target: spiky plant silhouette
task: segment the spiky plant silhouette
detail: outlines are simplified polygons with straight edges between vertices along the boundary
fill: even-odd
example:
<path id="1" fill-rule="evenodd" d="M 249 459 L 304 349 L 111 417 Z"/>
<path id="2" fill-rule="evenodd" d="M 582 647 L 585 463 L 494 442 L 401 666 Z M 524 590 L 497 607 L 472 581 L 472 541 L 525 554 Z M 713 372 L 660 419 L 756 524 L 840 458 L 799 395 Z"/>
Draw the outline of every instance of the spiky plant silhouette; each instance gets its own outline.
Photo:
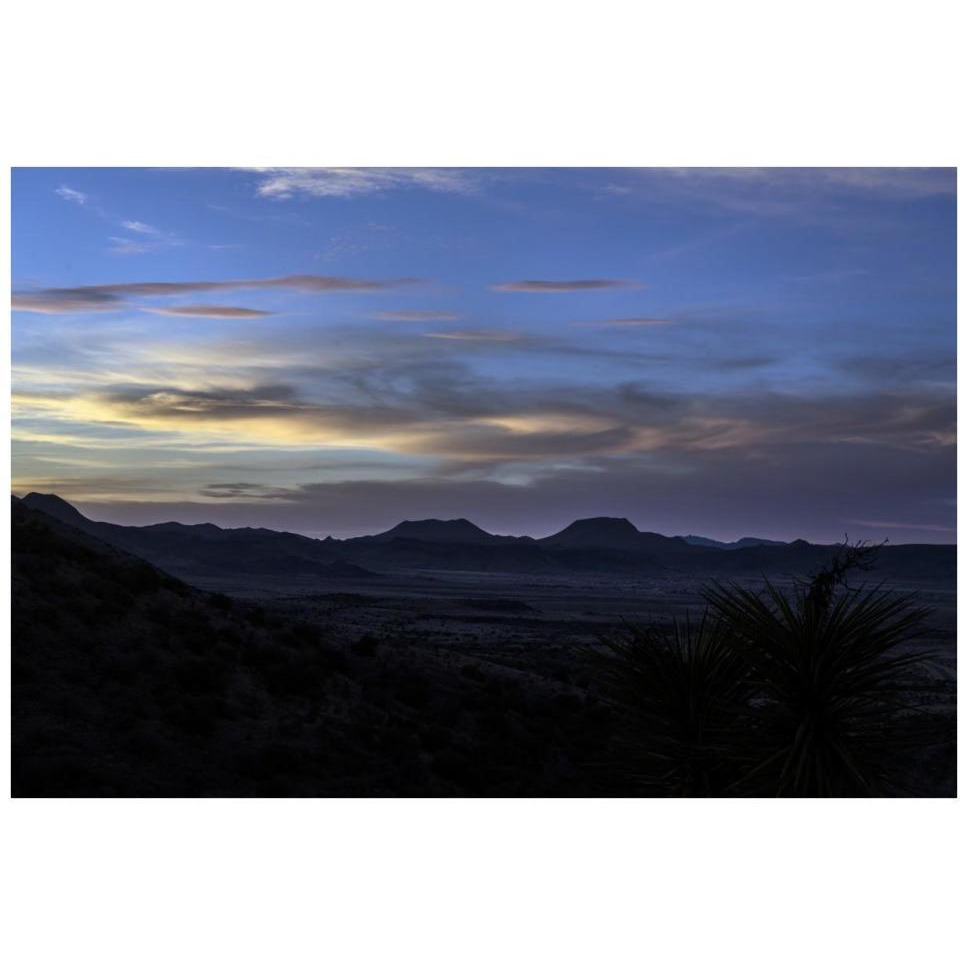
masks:
<path id="1" fill-rule="evenodd" d="M 871 568 L 877 549 L 858 544 L 841 550 L 827 567 L 788 593 L 767 581 L 762 592 L 735 585 L 715 585 L 703 591 L 712 615 L 729 630 L 730 640 L 755 686 L 750 706 L 754 761 L 732 788 L 750 794 L 789 796 L 881 796 L 907 792 L 903 771 L 910 751 L 935 742 L 943 733 L 935 715 L 927 717 L 916 704 L 921 695 L 930 691 L 929 679 L 920 668 L 927 654 L 909 651 L 909 642 L 918 637 L 929 612 L 909 596 L 898 596 L 880 586 L 851 588 L 846 581 L 849 570 Z"/>
<path id="2" fill-rule="evenodd" d="M 730 627 L 705 615 L 697 621 L 676 621 L 669 627 L 640 628 L 628 625 L 621 636 L 604 639 L 602 649 L 592 653 L 604 679 L 618 720 L 613 756 L 607 768 L 616 779 L 643 794 L 662 796 L 722 796 L 743 772 L 743 739 L 749 731 L 749 704 L 752 689 L 741 659 L 731 641 Z"/>
<path id="3" fill-rule="evenodd" d="M 934 689 L 922 668 L 926 655 L 909 649 L 929 613 L 911 597 L 897 596 L 880 586 L 853 588 L 846 582 L 849 571 L 870 569 L 878 548 L 845 545 L 826 567 L 788 592 L 767 581 L 758 591 L 734 584 L 715 584 L 703 592 L 708 609 L 698 622 L 674 622 L 672 629 L 628 629 L 625 636 L 608 641 L 597 658 L 621 723 L 614 752 L 622 772 L 641 793 L 680 796 L 887 796 L 908 793 L 918 750 L 950 741 L 950 721 L 937 711 L 927 714 L 918 702 Z"/>

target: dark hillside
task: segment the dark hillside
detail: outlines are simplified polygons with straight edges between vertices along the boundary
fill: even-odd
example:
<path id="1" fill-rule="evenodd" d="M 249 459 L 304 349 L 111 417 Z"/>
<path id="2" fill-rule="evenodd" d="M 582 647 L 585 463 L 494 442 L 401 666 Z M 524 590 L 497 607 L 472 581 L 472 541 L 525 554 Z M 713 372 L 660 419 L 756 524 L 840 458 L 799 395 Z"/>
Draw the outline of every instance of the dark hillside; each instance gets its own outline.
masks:
<path id="1" fill-rule="evenodd" d="M 403 640 L 371 636 L 350 644 L 318 626 L 270 614 L 258 606 L 199 591 L 72 526 L 13 502 L 12 785 L 14 796 L 582 796 L 618 788 L 598 784 L 596 763 L 603 758 L 610 719 L 605 707 L 582 689 Z"/>

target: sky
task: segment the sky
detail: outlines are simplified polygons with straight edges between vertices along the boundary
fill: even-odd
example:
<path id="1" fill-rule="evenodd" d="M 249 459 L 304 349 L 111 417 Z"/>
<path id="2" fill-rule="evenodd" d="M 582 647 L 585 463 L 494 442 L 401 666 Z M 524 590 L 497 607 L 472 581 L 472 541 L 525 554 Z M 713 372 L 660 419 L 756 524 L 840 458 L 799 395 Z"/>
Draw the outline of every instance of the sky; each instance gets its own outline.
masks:
<path id="1" fill-rule="evenodd" d="M 21 168 L 13 171 L 12 458 L 14 493 L 59 493 L 92 518 L 138 524 L 172 520 L 263 527 L 339 537 L 377 532 L 405 519 L 467 517 L 491 532 L 545 536 L 584 516 L 626 516 L 642 530 L 730 539 L 752 536 L 820 541 L 956 542 L 956 174 L 954 169 L 752 168 L 241 169 Z"/>

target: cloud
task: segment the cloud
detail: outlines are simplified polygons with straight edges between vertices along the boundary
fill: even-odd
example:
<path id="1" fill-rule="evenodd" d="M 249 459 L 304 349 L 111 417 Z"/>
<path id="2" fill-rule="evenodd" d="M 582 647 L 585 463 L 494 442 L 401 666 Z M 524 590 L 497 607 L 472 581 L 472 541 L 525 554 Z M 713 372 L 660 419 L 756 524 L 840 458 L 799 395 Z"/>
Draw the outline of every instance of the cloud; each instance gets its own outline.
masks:
<path id="1" fill-rule="evenodd" d="M 235 499 L 240 498 L 258 500 L 264 500 L 285 499 L 290 493 L 289 488 L 270 486 L 258 483 L 238 482 L 236 483 L 216 483 L 208 484 L 200 490 L 200 495 L 211 499 Z"/>
<path id="2" fill-rule="evenodd" d="M 545 457 L 622 452 L 631 448 L 635 436 L 631 428 L 608 417 L 558 410 L 491 416 L 460 414 L 432 408 L 412 397 L 363 401 L 355 396 L 328 403 L 309 400 L 287 384 L 267 384 L 247 389 L 194 390 L 123 387 L 92 394 L 74 407 L 80 418 L 134 425 L 146 430 L 172 430 L 222 436 L 239 435 L 250 441 L 282 447 L 325 446 L 364 448 L 384 452 L 475 461 L 533 460 Z"/>
<path id="3" fill-rule="evenodd" d="M 626 318 L 622 319 L 614 319 L 590 321 L 572 321 L 569 325 L 573 327 L 640 327 L 662 325 L 670 325 L 676 322 L 670 319 L 638 318 Z"/>
<path id="4" fill-rule="evenodd" d="M 393 310 L 377 312 L 374 316 L 378 319 L 395 322 L 419 322 L 452 321 L 460 319 L 462 315 L 454 312 L 423 310 L 416 310 L 404 311 Z"/>
<path id="5" fill-rule="evenodd" d="M 797 193 L 846 192 L 868 194 L 883 194 L 891 198 L 915 199 L 928 197 L 953 195 L 956 191 L 956 172 L 954 168 L 864 167 L 753 168 L 749 167 L 717 168 L 677 168 L 660 168 L 656 172 L 666 177 L 688 182 L 741 184 L 765 190 L 779 189 Z"/>
<path id="6" fill-rule="evenodd" d="M 419 282 L 411 277 L 388 280 L 364 280 L 341 277 L 304 274 L 261 279 L 244 279 L 227 281 L 150 282 L 95 285 L 66 288 L 49 288 L 33 291 L 13 293 L 12 301 L 13 309 L 49 314 L 123 309 L 129 305 L 127 297 L 152 297 L 247 289 L 287 288 L 312 293 L 337 292 L 374 292 Z"/>
<path id="7" fill-rule="evenodd" d="M 560 293 L 577 292 L 618 288 L 635 287 L 639 286 L 628 281 L 608 279 L 584 279 L 564 281 L 534 280 L 524 280 L 501 284 L 493 286 L 489 289 L 499 292 Z"/>
<path id="8" fill-rule="evenodd" d="M 882 383 L 913 384 L 932 383 L 953 384 L 956 378 L 956 356 L 953 351 L 931 356 L 916 352 L 909 353 L 902 351 L 892 356 L 880 356 L 861 353 L 854 356 L 841 356 L 832 358 L 831 364 L 846 376 L 852 375 L 858 379 L 870 383 Z"/>
<path id="9" fill-rule="evenodd" d="M 109 236 L 110 243 L 109 252 L 116 254 L 143 254 L 171 247 L 183 246 L 184 242 L 175 233 L 161 230 L 143 222 L 134 220 L 122 220 L 119 225 L 136 235 L 136 239 L 127 237 Z"/>
<path id="10" fill-rule="evenodd" d="M 81 206 L 86 205 L 89 199 L 88 195 L 82 192 L 73 189 L 64 185 L 60 185 L 54 192 L 63 199 L 77 204 Z"/>
<path id="11" fill-rule="evenodd" d="M 274 315 L 268 311 L 239 307 L 216 305 L 187 305 L 189 306 L 141 308 L 147 312 L 166 315 L 192 317 L 204 317 L 230 319 L 254 319 Z"/>
<path id="12" fill-rule="evenodd" d="M 121 226 L 133 232 L 150 236 L 157 236 L 161 235 L 161 231 L 154 227 L 139 221 L 127 220 L 121 221 Z"/>
<path id="13" fill-rule="evenodd" d="M 183 241 L 174 232 L 166 232 L 146 223 L 130 219 L 122 219 L 118 220 L 99 205 L 91 203 L 89 195 L 66 186 L 62 185 L 53 192 L 65 200 L 86 208 L 91 213 L 115 227 L 120 227 L 137 235 L 140 239 L 136 240 L 123 236 L 109 236 L 108 252 L 121 255 L 132 255 L 148 253 L 158 249 L 182 245 Z"/>
<path id="14" fill-rule="evenodd" d="M 850 523 L 855 526 L 871 528 L 898 529 L 916 530 L 934 532 L 954 532 L 956 529 L 955 525 L 912 523 L 885 521 L 877 521 L 851 520 Z"/>
<path id="15" fill-rule="evenodd" d="M 13 310 L 50 314 L 62 314 L 78 312 L 102 312 L 120 309 L 125 304 L 115 295 L 77 288 L 77 290 L 51 289 L 32 292 L 13 293 L 11 297 L 11 306 Z"/>
<path id="16" fill-rule="evenodd" d="M 955 409 L 950 391 L 930 390 L 806 397 L 768 391 L 704 395 L 655 390 L 633 380 L 580 386 L 573 392 L 561 382 L 511 382 L 477 375 L 458 360 L 413 353 L 331 357 L 327 367 L 282 364 L 283 380 L 273 380 L 258 360 L 255 343 L 246 370 L 228 357 L 211 360 L 222 385 L 209 388 L 211 373 L 201 357 L 170 366 L 167 374 L 152 353 L 142 382 L 136 382 L 134 369 L 109 381 L 36 384 L 32 392 L 21 391 L 13 398 L 18 417 L 166 432 L 185 440 L 242 443 L 261 448 L 335 446 L 439 458 L 452 464 L 539 462 L 548 467 L 550 458 L 739 450 L 746 456 L 764 456 L 773 449 L 792 449 L 799 458 L 805 445 L 887 449 L 888 455 L 931 453 L 955 445 Z"/>
<path id="17" fill-rule="evenodd" d="M 637 168 L 620 172 L 618 179 L 605 192 L 621 201 L 628 196 L 660 205 L 665 203 L 687 205 L 702 211 L 713 209 L 727 214 L 731 212 L 749 217 L 784 218 L 845 228 L 853 224 L 874 229 L 878 213 L 867 217 L 861 207 L 862 201 L 906 202 L 954 196 L 956 192 L 956 172 L 954 168 L 777 168 L 730 167 L 704 168 Z M 851 217 L 848 206 L 858 204 L 855 217 Z"/>
<path id="18" fill-rule="evenodd" d="M 443 193 L 470 194 L 476 189 L 476 177 L 464 170 L 453 168 L 342 168 L 254 168 L 259 177 L 257 192 L 259 196 L 277 200 L 285 200 L 298 196 L 313 198 L 346 198 L 390 190 L 416 188 Z"/>
<path id="19" fill-rule="evenodd" d="M 482 342 L 517 342 L 526 339 L 520 334 L 504 330 L 475 330 L 471 331 L 463 330 L 445 332 L 436 332 L 421 334 L 425 337 L 435 339 Z"/>
<path id="20" fill-rule="evenodd" d="M 355 398 L 338 402 L 325 402 L 307 398 L 294 385 L 283 383 L 262 383 L 251 387 L 195 389 L 165 385 L 125 384 L 67 397 L 52 393 L 18 394 L 16 402 L 19 411 L 46 411 L 59 418 L 90 423 L 133 426 L 142 430 L 172 432 L 188 437 L 196 435 L 209 439 L 241 439 L 250 444 L 269 447 L 335 446 L 398 449 L 411 440 L 404 431 L 415 430 L 423 415 L 414 410 L 386 402 L 362 401 Z"/>

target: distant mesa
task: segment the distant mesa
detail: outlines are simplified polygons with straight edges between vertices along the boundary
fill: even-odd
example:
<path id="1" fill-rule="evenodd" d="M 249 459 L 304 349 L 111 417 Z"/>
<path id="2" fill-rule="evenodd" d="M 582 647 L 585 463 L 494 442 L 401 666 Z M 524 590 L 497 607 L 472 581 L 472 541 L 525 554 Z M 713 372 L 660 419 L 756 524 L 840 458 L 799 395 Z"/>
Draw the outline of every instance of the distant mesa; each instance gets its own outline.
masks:
<path id="1" fill-rule="evenodd" d="M 496 542 L 502 539 L 481 529 L 470 521 L 463 518 L 452 520 L 427 519 L 416 521 L 403 521 L 387 531 L 364 539 L 376 541 L 388 541 L 400 539 L 418 540 L 422 542 L 467 544 L 472 543 L 487 543 Z"/>
<path id="2" fill-rule="evenodd" d="M 670 539 L 654 533 L 642 533 L 626 518 L 597 517 L 577 520 L 558 533 L 540 540 L 539 543 L 544 546 L 558 548 L 617 549 L 633 549 L 650 546 L 654 543 L 666 543 Z"/>

